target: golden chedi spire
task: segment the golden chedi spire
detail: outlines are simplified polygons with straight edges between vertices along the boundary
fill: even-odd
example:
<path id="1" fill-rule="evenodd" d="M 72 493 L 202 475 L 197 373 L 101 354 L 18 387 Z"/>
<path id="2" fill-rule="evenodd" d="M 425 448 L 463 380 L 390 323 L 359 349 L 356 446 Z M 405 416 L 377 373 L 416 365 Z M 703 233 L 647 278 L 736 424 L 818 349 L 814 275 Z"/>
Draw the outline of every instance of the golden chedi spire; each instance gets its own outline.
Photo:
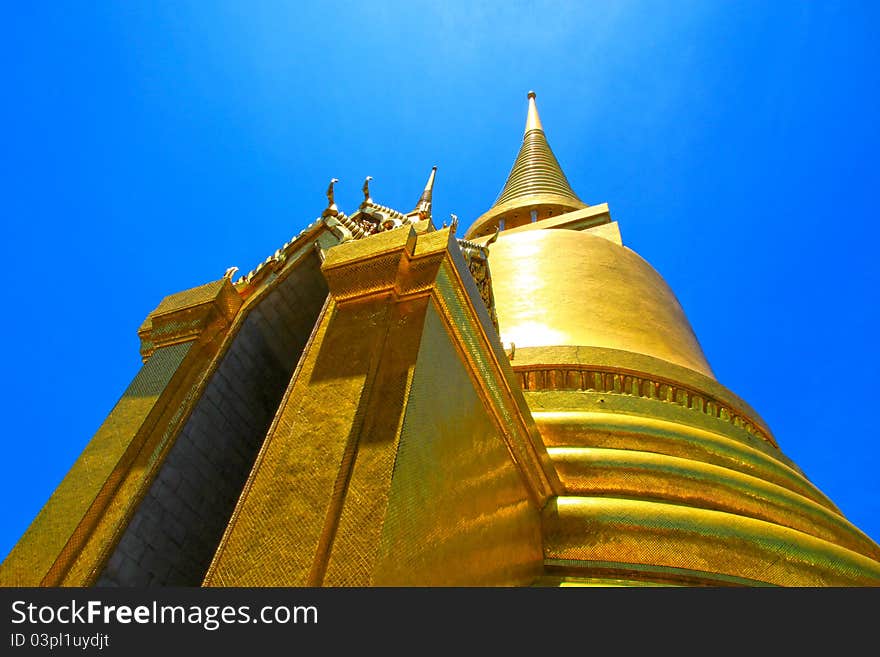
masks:
<path id="1" fill-rule="evenodd" d="M 730 585 L 847 586 L 880 584 L 880 547 L 849 521 L 780 449 L 769 427 L 753 408 L 717 380 L 679 301 L 659 272 L 625 245 L 605 203 L 587 207 L 576 198 L 550 151 L 531 95 L 524 142 L 504 189 L 492 208 L 476 221 L 465 237 L 483 245 L 501 228 L 488 256 L 499 335 L 564 491 L 548 503 L 543 514 L 544 584 L 583 585 Z"/>
<path id="2" fill-rule="evenodd" d="M 481 242 L 501 228 L 498 241 L 492 246 L 490 259 L 501 340 L 506 344 L 514 343 L 522 360 L 525 348 L 556 348 L 554 359 L 568 359 L 558 349 L 599 348 L 638 354 L 687 368 L 714 379 L 714 374 L 678 300 L 661 275 L 637 254 L 623 245 L 606 203 L 588 207 L 576 197 L 547 142 L 535 102 L 535 92 L 529 92 L 529 107 L 523 143 L 507 182 L 495 204 L 471 226 L 464 238 Z"/>
<path id="3" fill-rule="evenodd" d="M 546 138 L 537 109 L 535 91 L 528 91 L 528 112 L 522 145 L 504 187 L 490 210 L 476 220 L 468 232 L 467 237 L 477 237 L 493 233 L 499 224 L 506 229 L 587 207 L 573 191 Z"/>

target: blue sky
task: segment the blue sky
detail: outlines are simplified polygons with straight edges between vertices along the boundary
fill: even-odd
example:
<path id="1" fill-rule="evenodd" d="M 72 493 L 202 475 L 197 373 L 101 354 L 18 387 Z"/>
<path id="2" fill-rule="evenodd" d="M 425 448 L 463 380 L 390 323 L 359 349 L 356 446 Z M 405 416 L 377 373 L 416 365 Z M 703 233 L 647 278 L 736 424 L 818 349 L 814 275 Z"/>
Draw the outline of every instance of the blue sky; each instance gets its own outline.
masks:
<path id="1" fill-rule="evenodd" d="M 7 406 L 2 433 L 0 555 L 5 555 L 43 505 L 140 367 L 136 329 L 164 295 L 219 278 L 230 265 L 249 271 L 320 214 L 329 177 L 340 178 L 336 200 L 348 212 L 359 204 L 362 179 L 371 174 L 374 200 L 406 211 L 414 206 L 432 164 L 439 167 L 434 198 L 438 223 L 454 211 L 464 228 L 494 202 L 520 145 L 528 90 L 535 88 L 546 134 L 574 189 L 589 204 L 608 202 L 626 243 L 648 260 L 674 288 L 720 381 L 750 403 L 768 422 L 782 448 L 861 530 L 880 541 L 880 447 L 875 415 L 879 390 L 877 332 L 880 49 L 874 3 L 700 2 L 436 3 L 177 2 L 9 4 L 3 7 L 0 178 L 4 239 L 0 248 L 6 283 L 0 330 L 0 390 Z"/>

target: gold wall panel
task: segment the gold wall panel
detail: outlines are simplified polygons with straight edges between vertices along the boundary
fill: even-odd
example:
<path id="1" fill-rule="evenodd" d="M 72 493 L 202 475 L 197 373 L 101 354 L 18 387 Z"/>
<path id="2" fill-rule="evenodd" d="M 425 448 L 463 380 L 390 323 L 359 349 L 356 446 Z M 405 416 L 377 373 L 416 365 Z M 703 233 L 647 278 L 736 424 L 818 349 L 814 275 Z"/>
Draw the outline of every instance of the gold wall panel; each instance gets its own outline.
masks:
<path id="1" fill-rule="evenodd" d="M 352 439 L 349 451 L 350 460 L 344 464 L 339 476 L 340 486 L 336 509 L 328 520 L 334 526 L 325 528 L 327 543 L 317 555 L 312 584 L 334 586 L 362 586 L 371 584 L 379 558 L 381 532 L 388 508 L 392 478 L 396 475 L 399 466 L 396 462 L 401 436 L 401 424 L 410 410 L 413 371 L 420 356 L 420 345 L 429 297 L 389 305 L 389 320 L 382 343 L 377 350 L 379 360 L 375 374 L 362 398 L 359 412 L 363 419 L 358 435 Z"/>
<path id="2" fill-rule="evenodd" d="M 323 564 L 329 548 L 364 417 L 360 410 L 363 395 L 367 395 L 388 326 L 390 305 L 382 298 L 341 308 L 332 302 L 324 313 L 275 418 L 204 582 L 209 586 L 302 586 L 316 584 L 323 576 Z"/>
<path id="3" fill-rule="evenodd" d="M 529 584 L 542 573 L 540 516 L 505 444 L 501 429 L 486 410 L 433 305 L 428 310 L 418 360 L 401 433 L 400 443 L 379 550 L 379 558 L 371 585 L 496 585 Z"/>
<path id="4" fill-rule="evenodd" d="M 563 490 L 521 390 L 516 384 L 515 376 L 502 349 L 493 325 L 484 305 L 472 302 L 480 296 L 476 286 L 467 273 L 466 265 L 459 254 L 458 259 L 453 258 L 451 263 L 445 263 L 438 273 L 436 302 L 443 311 L 442 316 L 447 322 L 447 330 L 460 336 L 456 343 L 461 345 L 461 352 L 469 364 L 479 393 L 484 396 L 488 408 L 493 410 L 515 462 L 529 484 L 531 493 L 537 505 L 542 508 L 549 497 Z"/>

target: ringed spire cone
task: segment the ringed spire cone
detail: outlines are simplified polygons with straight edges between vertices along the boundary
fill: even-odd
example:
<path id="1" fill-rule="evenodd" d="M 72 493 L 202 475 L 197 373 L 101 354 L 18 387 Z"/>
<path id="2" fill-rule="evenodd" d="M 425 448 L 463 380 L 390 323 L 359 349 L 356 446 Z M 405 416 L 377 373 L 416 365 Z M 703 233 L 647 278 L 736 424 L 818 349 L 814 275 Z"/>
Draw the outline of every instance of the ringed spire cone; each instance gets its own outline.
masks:
<path id="1" fill-rule="evenodd" d="M 502 190 L 492 207 L 474 222 L 465 237 L 477 237 L 494 232 L 502 220 L 506 229 L 532 221 L 532 211 L 535 211 L 535 218 L 539 220 L 588 206 L 573 191 L 547 140 L 537 109 L 535 92 L 528 92 L 528 112 L 522 145 Z"/>

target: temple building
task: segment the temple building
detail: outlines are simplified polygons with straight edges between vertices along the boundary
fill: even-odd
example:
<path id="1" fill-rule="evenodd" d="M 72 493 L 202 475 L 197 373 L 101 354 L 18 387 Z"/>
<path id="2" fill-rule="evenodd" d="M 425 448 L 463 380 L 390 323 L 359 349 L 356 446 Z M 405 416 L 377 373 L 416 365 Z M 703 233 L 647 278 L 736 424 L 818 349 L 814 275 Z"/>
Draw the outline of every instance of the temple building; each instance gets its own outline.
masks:
<path id="1" fill-rule="evenodd" d="M 575 193 L 549 146 L 531 91 L 523 144 L 497 201 L 457 239 L 457 219 L 449 226 L 432 218 L 433 170 L 413 210 L 399 211 L 373 201 L 367 176 L 362 204 L 349 216 L 335 203 L 333 179 L 321 216 L 247 275 L 236 278 L 232 268 L 223 278 L 164 298 L 139 328 L 143 366 L 74 465 L 0 568 L 0 584 L 7 586 L 184 586 L 609 585 L 880 586 L 880 547 L 850 522 L 780 449 L 769 427 L 748 404 L 717 381 L 681 306 L 661 275 L 624 243 L 607 204 L 588 205 Z"/>

